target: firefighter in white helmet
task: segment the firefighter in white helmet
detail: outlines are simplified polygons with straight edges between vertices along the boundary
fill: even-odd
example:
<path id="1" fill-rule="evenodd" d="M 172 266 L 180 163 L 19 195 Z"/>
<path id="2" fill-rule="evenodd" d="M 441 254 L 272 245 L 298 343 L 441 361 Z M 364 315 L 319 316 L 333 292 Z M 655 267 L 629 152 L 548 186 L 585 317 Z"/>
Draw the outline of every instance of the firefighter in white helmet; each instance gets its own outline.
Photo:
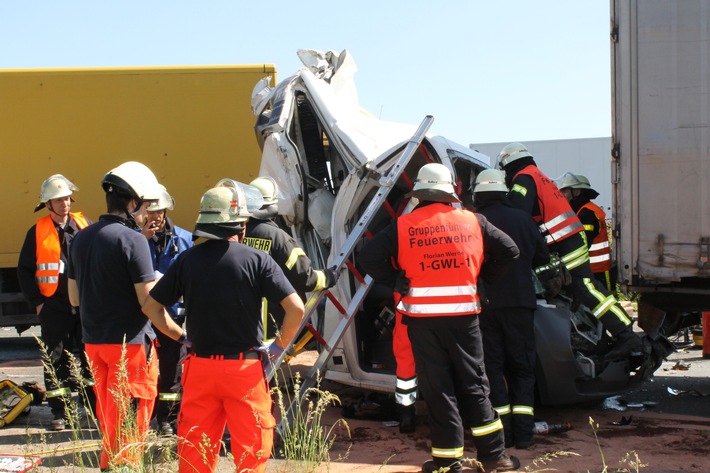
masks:
<path id="1" fill-rule="evenodd" d="M 129 161 L 109 171 L 103 178 L 102 185 L 106 195 L 107 213 L 100 216 L 99 221 L 83 230 L 75 237 L 69 262 L 69 294 L 72 305 L 80 306 L 85 348 L 95 375 L 95 389 L 97 397 L 97 413 L 103 437 L 100 467 L 104 469 L 125 465 L 130 468 L 138 468 L 141 464 L 141 448 L 144 444 L 157 393 L 158 364 L 154 346 L 155 335 L 150 322 L 141 311 L 141 306 L 154 282 L 155 276 L 148 241 L 138 231 L 146 219 L 146 206 L 160 198 L 160 188 L 152 171 L 141 163 Z M 123 428 L 127 413 L 121 402 L 130 402 L 135 418 L 135 428 L 128 431 Z M 170 319 L 174 340 L 183 330 Z"/>
<path id="2" fill-rule="evenodd" d="M 632 321 L 611 292 L 604 287 L 594 276 L 590 268 L 588 248 L 583 226 L 568 202 L 551 179 L 540 171 L 526 147 L 520 143 L 510 143 L 503 148 L 497 158 L 497 166 L 506 172 L 506 182 L 510 188 L 509 200 L 512 205 L 525 211 L 532 216 L 538 225 L 552 253 L 557 254 L 571 275 L 571 282 L 569 289 L 576 301 L 588 307 L 612 337 L 612 345 L 606 355 L 608 359 L 624 358 L 633 353 L 640 353 L 643 348 L 643 339 L 633 331 Z M 535 269 L 539 276 L 555 268 L 547 265 Z"/>
<path id="3" fill-rule="evenodd" d="M 158 200 L 151 202 L 147 209 L 147 220 L 141 231 L 148 239 L 156 277 L 157 280 L 164 274 L 180 253 L 192 246 L 192 233 L 176 225 L 167 213 L 174 209 L 174 200 L 165 187 L 160 185 L 161 192 Z M 186 347 L 157 330 L 156 334 L 158 342 L 156 347 L 159 362 L 158 394 L 154 414 L 159 432 L 164 435 L 172 435 L 175 430 L 175 423 L 179 409 L 181 394 L 182 363 L 187 355 Z M 178 326 L 184 325 L 185 317 L 184 305 L 179 302 L 165 309 Z"/>
<path id="4" fill-rule="evenodd" d="M 444 164 L 430 163 L 420 167 L 411 195 L 420 201 L 412 212 L 401 216 L 367 242 L 358 255 L 358 263 L 375 281 L 388 285 L 398 292 L 395 298 L 397 311 L 402 312 L 402 320 L 407 326 L 415 361 L 419 389 L 428 405 L 432 458 L 423 465 L 422 472 L 429 473 L 445 468 L 452 472 L 461 472 L 464 453 L 464 429 L 470 429 L 477 451 L 477 459 L 486 470 L 509 471 L 519 468 L 519 461 L 505 453 L 502 422 L 488 399 L 488 381 L 483 368 L 483 353 L 478 314 L 482 308 L 477 286 L 479 277 L 491 283 L 504 274 L 518 255 L 518 249 L 510 238 L 490 224 L 484 217 L 458 207 L 459 199 L 455 192 L 451 172 Z"/>
<path id="5" fill-rule="evenodd" d="M 529 214 L 513 207 L 507 202 L 508 189 L 505 183 L 505 173 L 499 170 L 488 169 L 478 173 L 473 190 L 475 211 L 486 217 L 489 222 L 507 234 L 518 246 L 520 255 L 503 279 L 485 286 L 485 295 L 480 320 L 483 342 L 486 373 L 490 383 L 490 399 L 494 409 L 498 412 L 504 427 L 506 447 L 527 448 L 533 443 L 536 348 L 534 330 L 534 312 L 537 307 L 537 299 L 533 283 L 532 272 L 534 268 L 546 264 L 550 257 L 546 243 Z"/>
<path id="6" fill-rule="evenodd" d="M 268 176 L 260 176 L 248 184 L 258 189 L 263 197 L 263 205 L 258 209 L 253 211 L 251 217 L 246 225 L 246 233 L 244 244 L 263 251 L 272 256 L 301 297 L 305 300 L 306 293 L 320 291 L 331 287 L 337 283 L 337 274 L 330 268 L 318 269 L 313 268 L 312 262 L 305 252 L 289 234 L 280 227 L 275 220 L 278 214 L 278 186 L 274 179 Z M 279 304 L 275 306 L 264 305 L 264 314 L 265 340 L 270 342 L 275 336 L 275 329 L 281 325 L 284 314 Z"/>
<path id="7" fill-rule="evenodd" d="M 184 363 L 183 394 L 178 426 L 180 472 L 213 472 L 217 465 L 222 436 L 226 423 L 231 433 L 231 452 L 238 471 L 264 472 L 272 449 L 274 420 L 271 414 L 272 403 L 262 363 L 278 356 L 294 337 L 304 315 L 303 302 L 274 260 L 264 252 L 244 245 L 245 225 L 250 216 L 242 184 L 227 180 L 203 194 L 194 235 L 205 240 L 182 253 L 151 291 L 143 307 L 144 312 L 155 322 L 166 319 L 163 308 L 174 304 L 183 296 L 186 309 L 186 326 L 193 350 Z M 277 338 L 264 355 L 253 347 L 261 347 L 263 339 L 261 305 L 264 296 L 273 304 L 281 304 L 286 314 Z"/>
<path id="8" fill-rule="evenodd" d="M 616 280 L 615 269 L 612 264 L 610 240 L 607 228 L 607 217 L 603 209 L 591 201 L 600 195 L 592 188 L 588 179 L 583 175 L 567 172 L 555 182 L 562 193 L 568 201 L 580 220 L 584 228 L 590 255 L 590 267 L 596 278 L 611 292 L 616 291 Z"/>
<path id="9" fill-rule="evenodd" d="M 45 180 L 40 187 L 40 203 L 34 208 L 36 212 L 46 207 L 48 214 L 40 218 L 28 231 L 18 260 L 18 279 L 25 298 L 38 315 L 41 329 L 41 338 L 51 359 L 51 368 L 45 365 L 45 385 L 47 393 L 47 400 L 53 415 L 49 428 L 56 431 L 64 430 L 66 425 L 66 404 L 70 401 L 71 389 L 92 385 L 92 378 L 84 355 L 79 314 L 71 306 L 68 299 L 66 267 L 73 238 L 79 231 L 92 223 L 80 212 L 71 212 L 73 192 L 79 190 L 75 185 L 61 174 L 55 174 Z M 82 386 L 75 386 L 71 374 L 71 359 L 67 353 L 72 353 L 82 361 Z M 79 399 L 94 401 L 93 389 L 82 390 Z"/>

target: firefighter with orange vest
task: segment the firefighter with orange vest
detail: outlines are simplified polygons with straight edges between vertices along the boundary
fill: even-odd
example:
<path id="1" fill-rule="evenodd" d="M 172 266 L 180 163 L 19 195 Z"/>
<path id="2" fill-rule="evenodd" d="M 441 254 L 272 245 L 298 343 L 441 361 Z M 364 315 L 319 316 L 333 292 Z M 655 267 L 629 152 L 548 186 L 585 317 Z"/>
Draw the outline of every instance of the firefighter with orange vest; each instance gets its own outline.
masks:
<path id="1" fill-rule="evenodd" d="M 591 201 L 600 195 L 592 188 L 588 179 L 583 175 L 567 172 L 555 182 L 578 216 L 584 228 L 589 249 L 590 267 L 596 278 L 602 282 L 609 291 L 614 291 L 616 287 L 616 279 L 612 272 L 611 248 L 606 221 L 606 214 L 603 209 Z"/>
<path id="2" fill-rule="evenodd" d="M 497 157 L 496 166 L 506 172 L 506 183 L 510 189 L 509 200 L 512 205 L 529 213 L 538 225 L 549 247 L 551 254 L 556 254 L 569 272 L 571 279 L 570 290 L 575 300 L 588 307 L 612 337 L 613 343 L 606 355 L 608 359 L 622 358 L 641 351 L 643 347 L 643 339 L 633 331 L 632 321 L 611 292 L 606 289 L 594 276 L 590 268 L 588 247 L 583 225 L 565 198 L 552 180 L 540 171 L 526 147 L 520 143 L 510 143 L 503 148 Z M 554 269 L 558 263 L 552 260 L 550 264 L 536 268 L 536 273 L 541 276 Z"/>
<path id="3" fill-rule="evenodd" d="M 73 191 L 80 190 L 62 174 L 55 174 L 46 179 L 41 185 L 40 202 L 35 208 L 35 212 L 45 208 L 49 211 L 48 215 L 38 219 L 36 224 L 29 229 L 19 256 L 18 269 L 18 279 L 25 298 L 38 314 L 41 331 L 41 337 L 52 363 L 51 369 L 45 365 L 45 385 L 47 393 L 47 401 L 54 417 L 50 424 L 50 430 L 59 431 L 64 430 L 66 425 L 66 404 L 70 398 L 72 388 L 76 389 L 94 384 L 84 354 L 79 314 L 71 306 L 68 298 L 66 269 L 72 240 L 77 233 L 91 223 L 81 212 L 71 212 Z M 82 380 L 72 380 L 71 358 L 67 353 L 73 353 L 82 363 Z M 92 405 L 94 400 L 93 389 L 80 389 L 79 399 Z"/>
<path id="4" fill-rule="evenodd" d="M 482 216 L 460 208 L 460 201 L 454 190 L 451 172 L 444 164 L 430 163 L 420 169 L 411 195 L 420 201 L 412 212 L 401 216 L 367 242 L 358 256 L 359 265 L 377 282 L 388 285 L 402 294 L 396 309 L 402 313 L 402 322 L 407 326 L 415 361 L 419 388 L 428 405 L 432 460 L 423 463 L 422 473 L 430 473 L 445 468 L 454 473 L 462 471 L 464 452 L 464 429 L 470 429 L 477 451 L 477 459 L 487 471 L 510 471 L 519 468 L 519 460 L 506 454 L 501 420 L 489 401 L 489 385 L 484 369 L 482 343 L 478 315 L 482 308 L 478 288 L 482 281 L 492 282 L 503 276 L 518 255 L 518 248 L 508 236 L 493 226 Z"/>

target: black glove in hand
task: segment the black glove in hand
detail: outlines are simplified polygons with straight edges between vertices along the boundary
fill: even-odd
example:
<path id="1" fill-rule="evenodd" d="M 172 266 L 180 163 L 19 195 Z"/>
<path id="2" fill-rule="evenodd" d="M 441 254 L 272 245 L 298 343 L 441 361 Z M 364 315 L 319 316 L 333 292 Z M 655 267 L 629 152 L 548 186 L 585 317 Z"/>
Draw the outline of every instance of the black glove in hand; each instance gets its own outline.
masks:
<path id="1" fill-rule="evenodd" d="M 564 278 L 557 269 L 547 269 L 539 274 L 538 278 L 544 289 L 544 293 L 543 294 L 546 299 L 550 299 L 556 296 L 560 293 L 563 286 Z"/>
<path id="2" fill-rule="evenodd" d="M 341 273 L 336 272 L 336 265 L 330 268 L 326 268 L 322 270 L 325 275 L 326 280 L 326 284 L 325 289 L 330 288 L 334 286 L 337 282 Z"/>
<path id="3" fill-rule="evenodd" d="M 399 293 L 403 296 L 406 296 L 408 294 L 410 287 L 410 280 L 406 276 L 404 271 L 400 271 L 397 276 L 395 280 L 394 287 L 394 291 Z"/>

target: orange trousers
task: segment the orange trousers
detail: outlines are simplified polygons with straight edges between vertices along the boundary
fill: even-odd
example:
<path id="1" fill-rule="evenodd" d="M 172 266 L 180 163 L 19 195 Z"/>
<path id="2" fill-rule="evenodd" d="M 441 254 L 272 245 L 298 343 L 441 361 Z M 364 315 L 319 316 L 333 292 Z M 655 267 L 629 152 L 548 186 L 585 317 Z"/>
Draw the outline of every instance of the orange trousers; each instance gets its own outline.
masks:
<path id="1" fill-rule="evenodd" d="M 220 443 L 227 424 L 231 437 L 231 449 L 237 472 L 266 472 L 266 463 L 271 454 L 275 421 L 271 413 L 272 402 L 260 359 L 230 360 L 211 358 L 201 358 L 191 355 L 183 362 L 183 391 L 181 409 L 178 418 L 178 453 L 180 473 L 207 473 L 215 470 L 219 457 Z"/>
<path id="2" fill-rule="evenodd" d="M 103 437 L 99 468 L 104 469 L 123 464 L 141 467 L 142 453 L 157 392 L 158 366 L 155 348 L 151 346 L 147 355 L 145 345 L 133 344 L 128 345 L 114 344 L 86 344 L 85 349 L 95 379 L 96 411 Z"/>

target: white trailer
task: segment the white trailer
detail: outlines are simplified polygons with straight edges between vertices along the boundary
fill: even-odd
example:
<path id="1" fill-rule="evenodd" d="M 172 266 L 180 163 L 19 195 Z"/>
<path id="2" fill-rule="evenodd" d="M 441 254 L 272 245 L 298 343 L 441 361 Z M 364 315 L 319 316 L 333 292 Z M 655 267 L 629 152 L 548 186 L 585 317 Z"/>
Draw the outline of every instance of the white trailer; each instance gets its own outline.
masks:
<path id="1" fill-rule="evenodd" d="M 641 293 L 641 301 L 664 312 L 677 322 L 678 314 L 710 309 L 710 263 L 708 259 L 710 238 L 710 0 L 611 0 L 612 103 L 613 201 L 614 236 L 620 281 L 626 288 Z"/>

